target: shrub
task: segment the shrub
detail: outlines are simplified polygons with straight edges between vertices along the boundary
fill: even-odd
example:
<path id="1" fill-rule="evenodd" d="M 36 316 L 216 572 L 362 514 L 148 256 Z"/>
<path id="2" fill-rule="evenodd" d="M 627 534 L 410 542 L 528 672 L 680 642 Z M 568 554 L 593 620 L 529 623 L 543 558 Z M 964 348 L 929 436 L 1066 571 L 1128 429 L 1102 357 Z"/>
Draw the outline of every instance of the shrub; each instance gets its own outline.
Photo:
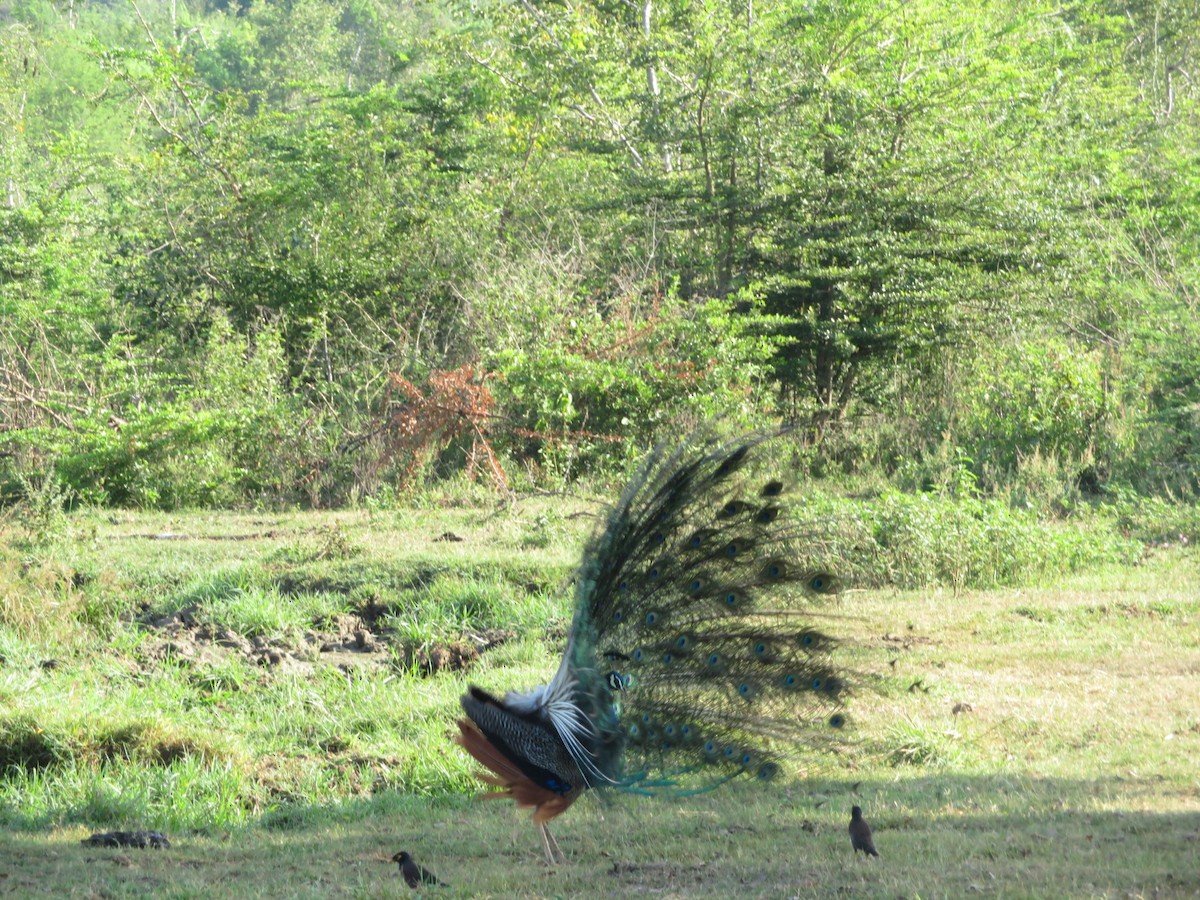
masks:
<path id="1" fill-rule="evenodd" d="M 278 496 L 301 478 L 297 463 L 305 453 L 300 401 L 286 392 L 285 365 L 276 333 L 264 330 L 253 343 L 233 332 L 222 318 L 213 323 L 199 362 L 179 361 L 172 365 L 148 357 L 127 341 L 115 339 L 106 347 L 105 378 L 113 390 L 103 392 L 104 400 L 84 409 L 67 422 L 55 421 L 6 433 L 3 440 L 12 450 L 7 479 L 11 493 L 29 495 L 28 484 L 54 478 L 63 491 L 84 502 L 168 509 L 235 505 L 260 495 Z"/>
<path id="2" fill-rule="evenodd" d="M 956 431 L 957 443 L 977 463 L 977 474 L 1017 472 L 1023 460 L 1035 452 L 1058 461 L 1079 460 L 1097 454 L 1106 455 L 1112 401 L 1105 387 L 1105 363 L 1101 351 L 1074 346 L 1059 338 L 1026 341 L 979 355 L 959 395 L 959 419 Z"/>
<path id="3" fill-rule="evenodd" d="M 535 458 L 559 477 L 623 462 L 681 423 L 695 423 L 723 416 L 734 422 L 753 423 L 763 405 L 773 343 L 762 326 L 768 319 L 755 311 L 756 301 L 750 293 L 697 302 L 687 301 L 670 289 L 666 293 L 620 297 L 605 305 L 572 306 L 561 316 L 546 316 L 537 330 L 517 334 L 490 354 L 487 365 L 499 373 L 495 388 L 508 428 L 508 450 Z"/>
<path id="4" fill-rule="evenodd" d="M 851 581 L 866 585 L 892 584 L 910 589 L 941 584 L 960 589 L 1026 583 L 1041 575 L 1075 571 L 1086 566 L 1135 561 L 1142 551 L 1139 543 L 1119 535 L 1098 513 L 1086 528 L 1054 521 L 1031 510 L 1014 508 L 1002 499 L 886 491 L 877 498 L 851 501 L 832 496 L 809 497 L 800 509 L 805 520 L 828 523 L 836 535 L 830 539 L 830 566 Z"/>

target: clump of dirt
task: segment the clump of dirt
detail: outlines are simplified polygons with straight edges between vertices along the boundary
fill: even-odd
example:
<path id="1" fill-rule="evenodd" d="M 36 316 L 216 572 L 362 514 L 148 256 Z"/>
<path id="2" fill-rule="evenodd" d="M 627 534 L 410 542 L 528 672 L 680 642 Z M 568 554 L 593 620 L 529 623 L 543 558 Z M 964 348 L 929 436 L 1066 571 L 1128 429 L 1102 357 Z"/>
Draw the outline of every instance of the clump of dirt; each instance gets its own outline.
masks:
<path id="1" fill-rule="evenodd" d="M 459 641 L 446 644 L 437 644 L 417 648 L 411 655 L 411 662 L 422 675 L 430 675 L 446 669 L 453 671 L 466 669 L 480 657 L 479 651 L 474 647 Z"/>
<path id="2" fill-rule="evenodd" d="M 273 672 L 310 673 L 318 667 L 336 667 L 351 677 L 371 669 L 400 667 L 427 676 L 440 672 L 466 670 L 478 660 L 481 653 L 513 637 L 511 632 L 493 630 L 470 635 L 465 639 L 416 645 L 405 642 L 381 625 L 383 618 L 366 610 L 364 614 L 343 614 L 303 632 L 277 636 L 244 636 L 227 627 L 200 622 L 198 606 L 188 606 L 171 614 L 150 619 L 143 624 L 154 635 L 144 650 L 147 659 L 154 661 L 169 660 L 180 666 L 206 668 L 237 659 Z"/>
<path id="3" fill-rule="evenodd" d="M 165 849 L 171 846 L 169 839 L 159 831 L 138 831 L 134 832 L 120 831 L 98 833 L 80 841 L 83 846 L 100 847 L 127 847 Z"/>

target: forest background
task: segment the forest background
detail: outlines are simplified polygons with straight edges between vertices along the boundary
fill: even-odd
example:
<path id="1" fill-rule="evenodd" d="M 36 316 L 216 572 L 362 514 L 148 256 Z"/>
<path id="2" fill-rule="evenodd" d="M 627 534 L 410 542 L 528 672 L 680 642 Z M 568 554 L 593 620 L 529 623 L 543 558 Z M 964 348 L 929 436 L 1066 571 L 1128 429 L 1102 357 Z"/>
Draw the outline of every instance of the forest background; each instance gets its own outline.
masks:
<path id="1" fill-rule="evenodd" d="M 621 473 L 654 439 L 715 416 L 745 426 L 781 419 L 801 425 L 801 466 L 813 475 L 908 491 L 989 497 L 1055 517 L 1091 506 L 1191 501 L 1200 483 L 1200 134 L 1197 2 L 671 2 L 401 2 L 96 2 L 7 0 L 0 13 L 0 490 L 5 501 L 161 508 L 379 504 L 463 470 L 504 490 L 559 486 L 582 475 Z"/>

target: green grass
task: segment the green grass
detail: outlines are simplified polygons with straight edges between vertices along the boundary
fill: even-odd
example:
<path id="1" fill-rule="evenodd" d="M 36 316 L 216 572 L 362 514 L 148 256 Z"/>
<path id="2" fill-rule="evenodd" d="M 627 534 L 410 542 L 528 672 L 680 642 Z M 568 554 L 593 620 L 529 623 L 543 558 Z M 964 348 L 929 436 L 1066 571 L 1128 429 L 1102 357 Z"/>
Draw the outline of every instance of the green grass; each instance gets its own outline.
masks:
<path id="1" fill-rule="evenodd" d="M 681 802 L 585 797 L 554 825 L 570 864 L 548 873 L 529 817 L 506 804 L 476 801 L 472 767 L 449 739 L 467 680 L 500 692 L 547 678 L 569 621 L 572 566 L 593 507 L 538 500 L 499 511 L 428 502 L 416 511 L 260 515 L 81 513 L 62 522 L 51 540 L 28 541 L 11 525 L 0 540 L 0 894 L 117 897 L 380 897 L 406 894 L 388 858 L 402 848 L 453 885 L 442 896 L 967 896 L 1060 897 L 1197 896 L 1200 883 L 1200 560 L 1185 547 L 1159 550 L 1136 565 L 1106 564 L 1025 586 L 850 590 L 837 601 L 852 663 L 882 676 L 853 699 L 854 740 L 842 753 L 808 757 L 773 791 L 740 784 Z M 93 831 L 158 827 L 175 842 L 168 851 L 92 850 L 77 843 Z M 854 803 L 864 806 L 883 859 L 853 860 L 844 827 Z M 469 668 L 426 674 L 421 654 L 478 640 L 488 648 Z M 352 641 L 364 628 L 383 650 L 357 654 Z M 312 635 L 348 645 L 328 653 L 309 641 Z"/>

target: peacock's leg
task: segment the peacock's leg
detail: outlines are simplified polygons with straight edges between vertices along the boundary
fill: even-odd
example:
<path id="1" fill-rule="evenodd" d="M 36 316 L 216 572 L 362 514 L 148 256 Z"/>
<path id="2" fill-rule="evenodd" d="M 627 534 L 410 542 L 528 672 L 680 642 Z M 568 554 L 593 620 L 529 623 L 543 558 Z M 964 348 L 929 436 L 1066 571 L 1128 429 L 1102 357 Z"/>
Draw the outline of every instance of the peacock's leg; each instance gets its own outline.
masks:
<path id="1" fill-rule="evenodd" d="M 565 864 L 565 858 L 559 846 L 557 841 L 550 832 L 547 825 L 543 823 L 538 823 L 539 831 L 541 838 L 547 864 L 552 867 L 559 864 Z"/>
<path id="2" fill-rule="evenodd" d="M 565 864 L 566 861 L 565 856 L 561 850 L 557 841 L 549 830 L 547 826 L 544 826 L 546 836 L 549 841 L 553 855 L 560 864 Z"/>

